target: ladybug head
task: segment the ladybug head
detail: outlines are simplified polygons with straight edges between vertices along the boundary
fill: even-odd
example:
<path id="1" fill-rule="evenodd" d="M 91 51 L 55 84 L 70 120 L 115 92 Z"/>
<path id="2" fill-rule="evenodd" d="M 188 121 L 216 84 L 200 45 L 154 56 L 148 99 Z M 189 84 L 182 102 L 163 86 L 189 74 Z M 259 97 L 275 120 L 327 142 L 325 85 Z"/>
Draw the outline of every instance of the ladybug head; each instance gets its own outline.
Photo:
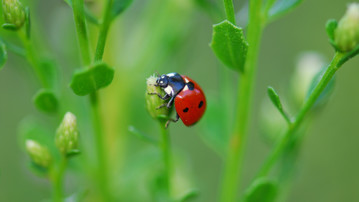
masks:
<path id="1" fill-rule="evenodd" d="M 168 86 L 168 76 L 164 74 L 162 75 L 161 76 L 157 78 L 156 82 L 156 86 L 160 86 L 160 87 L 164 88 Z"/>

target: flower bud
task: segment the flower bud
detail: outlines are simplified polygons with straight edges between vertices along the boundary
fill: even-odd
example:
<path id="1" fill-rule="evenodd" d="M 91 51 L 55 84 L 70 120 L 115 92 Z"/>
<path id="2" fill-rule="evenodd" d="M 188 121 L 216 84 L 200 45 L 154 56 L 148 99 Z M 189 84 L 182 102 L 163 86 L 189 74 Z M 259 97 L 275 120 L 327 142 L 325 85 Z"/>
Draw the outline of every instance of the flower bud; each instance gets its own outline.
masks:
<path id="1" fill-rule="evenodd" d="M 52 158 L 50 153 L 48 149 L 44 146 L 33 140 L 26 140 L 26 149 L 31 158 L 34 163 L 44 168 L 48 168 L 50 165 L 52 161 Z"/>
<path id="2" fill-rule="evenodd" d="M 150 76 L 147 80 L 147 89 L 145 97 L 146 101 L 146 105 L 147 109 L 151 116 L 155 119 L 159 119 L 168 117 L 170 113 L 170 109 L 166 107 L 158 108 L 160 106 L 168 102 L 160 98 L 155 94 L 154 93 L 160 94 L 161 96 L 165 96 L 165 92 L 160 88 L 161 87 L 155 86 L 157 77 L 153 76 Z"/>
<path id="3" fill-rule="evenodd" d="M 306 52 L 299 57 L 296 68 L 291 81 L 291 91 L 293 98 L 294 96 L 295 101 L 298 105 L 302 104 L 306 98 L 309 89 L 312 83 L 313 79 L 325 64 L 325 60 L 323 56 L 315 52 Z"/>
<path id="4" fill-rule="evenodd" d="M 78 139 L 79 133 L 77 127 L 77 123 L 76 118 L 71 112 L 67 112 L 65 115 L 63 120 L 56 132 L 55 142 L 57 147 L 63 155 L 67 156 L 66 155 L 73 150 L 76 150 L 78 147 Z"/>
<path id="5" fill-rule="evenodd" d="M 20 1 L 16 0 L 2 0 L 2 4 L 3 12 L 4 19 L 6 23 L 11 24 L 16 28 L 14 29 L 18 29 L 22 27 L 25 21 L 25 10 L 23 6 Z"/>
<path id="6" fill-rule="evenodd" d="M 357 3 L 351 3 L 348 7 L 346 12 L 339 22 L 337 27 L 335 31 L 335 44 L 338 46 L 339 50 L 345 52 L 353 50 L 358 44 L 359 46 L 359 4 Z"/>

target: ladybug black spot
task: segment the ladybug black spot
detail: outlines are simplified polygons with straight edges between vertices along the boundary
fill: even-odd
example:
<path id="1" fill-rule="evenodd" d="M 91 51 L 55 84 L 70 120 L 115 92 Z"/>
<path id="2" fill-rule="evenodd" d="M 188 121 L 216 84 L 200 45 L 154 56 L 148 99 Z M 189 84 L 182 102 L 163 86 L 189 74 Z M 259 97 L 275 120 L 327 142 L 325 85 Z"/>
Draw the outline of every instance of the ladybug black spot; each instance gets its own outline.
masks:
<path id="1" fill-rule="evenodd" d="M 194 84 L 192 82 L 188 82 L 187 85 L 189 89 L 189 90 L 193 90 L 194 88 Z"/>
<path id="2" fill-rule="evenodd" d="M 188 112 L 189 110 L 189 108 L 185 108 L 184 110 L 183 108 L 183 112 Z"/>
<path id="3" fill-rule="evenodd" d="M 198 106 L 198 108 L 201 108 L 203 106 L 204 102 L 202 101 L 201 100 Z"/>

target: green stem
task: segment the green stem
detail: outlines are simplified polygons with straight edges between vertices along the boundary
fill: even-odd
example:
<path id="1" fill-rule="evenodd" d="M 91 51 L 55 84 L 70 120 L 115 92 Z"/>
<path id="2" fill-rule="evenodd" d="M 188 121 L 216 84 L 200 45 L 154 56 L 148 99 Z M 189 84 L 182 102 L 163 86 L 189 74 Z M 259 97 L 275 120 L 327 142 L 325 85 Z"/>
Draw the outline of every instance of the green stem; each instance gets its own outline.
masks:
<path id="1" fill-rule="evenodd" d="M 256 179 L 267 175 L 277 160 L 288 143 L 288 142 L 293 134 L 298 128 L 302 122 L 304 118 L 308 113 L 313 106 L 320 95 L 332 78 L 337 70 L 338 70 L 343 63 L 346 58 L 343 53 L 336 53 L 333 59 L 320 81 L 315 88 L 310 96 L 306 101 L 302 108 L 294 120 L 294 122 L 289 126 L 287 130 L 277 144 L 268 157 L 257 176 Z"/>
<path id="2" fill-rule="evenodd" d="M 80 49 L 81 58 L 84 65 L 90 65 L 91 63 L 91 53 L 90 49 L 88 33 L 84 10 L 84 4 L 83 0 L 73 0 L 73 10 L 74 18 L 76 29 L 78 41 Z"/>
<path id="3" fill-rule="evenodd" d="M 64 201 L 63 184 L 64 175 L 67 164 L 67 160 L 66 157 L 61 157 L 60 165 L 59 166 L 58 170 L 54 170 L 53 175 L 53 187 L 54 195 L 53 193 L 54 201 L 55 202 L 60 202 Z"/>
<path id="4" fill-rule="evenodd" d="M 260 41 L 263 28 L 261 10 L 262 0 L 250 0 L 250 17 L 247 37 L 249 45 L 245 66 L 245 72 L 241 77 L 238 84 L 237 105 L 237 109 L 235 117 L 235 124 L 233 133 L 231 135 L 227 157 L 225 163 L 225 168 L 223 177 L 221 197 L 221 201 L 226 202 L 230 202 L 235 201 L 238 192 L 239 180 L 241 169 L 241 163 L 243 156 L 245 142 L 249 119 L 253 89 L 257 66 L 257 61 Z"/>
<path id="5" fill-rule="evenodd" d="M 107 164 L 105 151 L 104 147 L 105 141 L 105 137 L 103 132 L 102 119 L 99 107 L 99 99 L 96 91 L 90 94 L 91 109 L 92 115 L 92 119 L 94 130 L 96 142 L 96 149 L 98 161 L 97 177 L 99 184 L 98 184 L 104 201 L 110 201 L 110 198 L 108 190 Z M 83 0 L 73 0 L 73 8 L 74 18 L 76 26 L 77 36 L 79 43 L 82 60 L 82 62 L 85 66 L 91 64 L 91 52 L 89 43 L 88 34 L 85 17 L 84 6 Z"/>
<path id="6" fill-rule="evenodd" d="M 171 180 L 171 160 L 170 141 L 168 129 L 165 128 L 165 122 L 160 121 L 159 123 L 160 123 L 161 132 L 162 140 L 160 144 L 162 151 L 163 160 L 164 164 L 164 173 L 165 173 L 164 177 L 166 192 L 166 194 L 169 198 L 170 200 Z"/>
<path id="7" fill-rule="evenodd" d="M 231 23 L 235 25 L 236 24 L 235 19 L 235 15 L 234 11 L 233 2 L 232 0 L 224 0 L 224 4 L 227 18 L 227 20 L 231 22 Z"/>
<path id="8" fill-rule="evenodd" d="M 27 37 L 25 31 L 24 33 L 22 29 L 21 31 L 19 31 L 18 35 L 22 42 L 26 52 L 25 54 L 26 58 L 34 70 L 34 71 L 36 75 L 40 81 L 42 86 L 45 88 L 50 88 L 51 84 L 47 82 L 46 76 L 40 67 L 40 64 L 38 56 L 36 55 L 36 51 L 34 50 L 32 40 Z"/>
<path id="9" fill-rule="evenodd" d="M 95 62 L 100 61 L 102 60 L 104 52 L 107 36 L 109 31 L 112 20 L 111 13 L 111 9 L 113 4 L 113 0 L 107 0 L 107 3 L 105 8 L 103 21 L 101 25 L 100 31 L 98 39 L 97 44 L 95 55 Z"/>

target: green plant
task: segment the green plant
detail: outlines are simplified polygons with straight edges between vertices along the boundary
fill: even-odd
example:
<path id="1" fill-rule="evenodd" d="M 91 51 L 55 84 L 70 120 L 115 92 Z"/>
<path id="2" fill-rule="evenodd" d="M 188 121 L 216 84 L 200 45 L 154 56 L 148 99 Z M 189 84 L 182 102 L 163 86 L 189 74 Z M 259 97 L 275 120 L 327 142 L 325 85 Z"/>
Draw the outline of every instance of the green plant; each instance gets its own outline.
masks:
<path id="1" fill-rule="evenodd" d="M 148 2 L 135 2 L 141 13 L 136 11 L 124 20 L 118 18 L 131 4 L 133 0 L 107 0 L 101 1 L 65 0 L 67 11 L 72 10 L 74 30 L 63 32 L 74 36 L 71 42 L 63 41 L 68 57 L 60 57 L 52 43 L 47 43 L 35 1 L 2 0 L 3 16 L 0 43 L 0 71 L 10 57 L 10 65 L 14 53 L 30 65 L 35 76 L 37 92 L 33 96 L 33 105 L 44 115 L 35 113 L 21 122 L 19 129 L 20 145 L 30 155 L 30 170 L 51 183 L 53 201 L 183 201 L 202 200 L 203 195 L 215 201 L 213 195 L 198 188 L 201 184 L 193 175 L 186 155 L 173 140 L 178 140 L 191 131 L 200 130 L 199 134 L 224 161 L 223 171 L 219 188 L 219 201 L 227 202 L 238 201 L 278 201 L 285 191 L 282 187 L 289 187 L 302 138 L 313 117 L 325 104 L 333 90 L 335 73 L 350 59 L 359 53 L 359 4 L 351 4 L 341 21 L 329 20 L 326 26 L 329 41 L 335 51 L 333 58 L 327 67 L 321 68 L 323 60 L 308 73 L 294 73 L 287 97 L 274 87 L 267 87 L 268 100 L 274 105 L 263 104 L 261 131 L 272 148 L 262 166 L 247 188 L 242 191 L 243 179 L 241 175 L 251 120 L 254 88 L 256 84 L 258 58 L 263 32 L 266 27 L 298 6 L 302 0 L 249 0 L 249 22 L 242 22 L 232 0 L 216 1 L 205 0 L 187 1 L 180 0 L 170 1 L 155 0 Z M 176 71 L 191 74 L 197 69 L 186 67 L 193 62 L 205 63 L 208 58 L 203 59 L 192 45 L 194 27 L 198 24 L 191 24 L 199 9 L 207 13 L 214 24 L 211 44 L 203 50 L 211 49 L 221 63 L 215 75 L 219 78 L 220 87 L 216 95 L 205 89 L 209 108 L 201 123 L 202 127 L 185 128 L 171 126 L 166 130 L 166 123 L 174 113 L 174 109 L 157 108 L 167 103 L 151 93 L 165 94 L 162 90 L 154 85 L 156 76 L 149 76 L 146 86 L 144 80 L 158 68 L 164 73 Z M 63 31 L 68 26 L 52 25 L 56 31 L 56 37 L 60 37 L 59 30 Z M 75 184 L 67 183 L 67 172 Z M 72 74 L 71 66 L 80 66 Z M 238 78 L 238 84 L 233 86 L 234 78 Z M 210 165 L 197 172 L 202 174 Z M 203 76 L 207 68 L 197 73 Z M 279 168 L 273 172 L 275 164 Z"/>

